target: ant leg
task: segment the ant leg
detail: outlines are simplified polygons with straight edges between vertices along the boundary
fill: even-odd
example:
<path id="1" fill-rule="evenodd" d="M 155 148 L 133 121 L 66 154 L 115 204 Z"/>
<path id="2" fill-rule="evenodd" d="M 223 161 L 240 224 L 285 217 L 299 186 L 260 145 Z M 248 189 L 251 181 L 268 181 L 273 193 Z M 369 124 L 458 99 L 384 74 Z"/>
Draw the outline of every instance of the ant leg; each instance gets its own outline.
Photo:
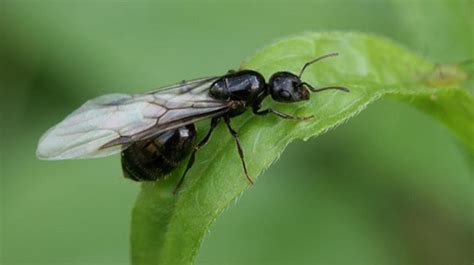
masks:
<path id="1" fill-rule="evenodd" d="M 253 180 L 252 179 L 249 175 L 247 169 L 244 156 L 243 149 L 242 150 L 240 139 L 237 133 L 231 126 L 229 117 L 225 116 L 224 115 L 224 120 L 227 126 L 229 131 L 234 138 L 236 142 L 238 150 L 239 155 L 242 162 L 243 167 L 246 177 L 250 184 L 253 184 Z"/>
<path id="2" fill-rule="evenodd" d="M 284 119 L 297 120 L 307 120 L 313 118 L 313 116 L 305 116 L 299 117 L 290 115 L 273 109 L 269 108 L 263 110 L 253 109 L 253 113 L 260 116 L 264 116 L 270 113 L 275 115 L 279 117 Z"/>
<path id="3" fill-rule="evenodd" d="M 228 70 L 227 74 L 233 74 L 237 72 L 236 70 L 231 69 L 229 70 Z"/>
<path id="4" fill-rule="evenodd" d="M 210 127 L 208 132 L 204 138 L 196 145 L 194 147 L 189 160 L 187 164 L 186 168 L 181 178 L 173 191 L 174 196 L 179 190 L 179 189 L 183 183 L 186 175 L 189 170 L 193 165 L 195 160 L 195 155 L 197 151 L 207 144 L 214 129 L 220 121 L 220 117 L 214 117 L 216 118 L 212 118 Z"/>

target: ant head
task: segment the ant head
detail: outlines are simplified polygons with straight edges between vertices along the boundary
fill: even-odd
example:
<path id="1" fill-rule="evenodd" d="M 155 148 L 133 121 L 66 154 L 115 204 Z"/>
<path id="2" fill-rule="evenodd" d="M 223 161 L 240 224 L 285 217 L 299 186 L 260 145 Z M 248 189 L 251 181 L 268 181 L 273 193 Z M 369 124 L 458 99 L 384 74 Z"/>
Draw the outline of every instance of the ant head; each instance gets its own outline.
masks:
<path id="1" fill-rule="evenodd" d="M 299 77 L 289 72 L 277 72 L 271 76 L 268 83 L 270 95 L 275 101 L 282 102 L 295 102 L 304 100 L 308 100 L 310 97 L 308 88 L 304 86 L 304 84 Z"/>
<path id="2" fill-rule="evenodd" d="M 283 71 L 281 72 L 277 72 L 271 76 L 268 83 L 269 91 L 272 98 L 276 101 L 281 102 L 285 102 L 289 103 L 294 102 L 305 100 L 309 100 L 310 96 L 310 92 L 317 92 L 329 89 L 336 89 L 341 90 L 345 92 L 349 92 L 348 88 L 335 86 L 319 88 L 317 89 L 313 87 L 307 83 L 301 81 L 301 77 L 307 67 L 312 64 L 322 59 L 333 56 L 337 56 L 337 53 L 332 53 L 317 58 L 311 61 L 306 63 L 302 68 L 299 75 L 296 75 L 292 73 Z"/>

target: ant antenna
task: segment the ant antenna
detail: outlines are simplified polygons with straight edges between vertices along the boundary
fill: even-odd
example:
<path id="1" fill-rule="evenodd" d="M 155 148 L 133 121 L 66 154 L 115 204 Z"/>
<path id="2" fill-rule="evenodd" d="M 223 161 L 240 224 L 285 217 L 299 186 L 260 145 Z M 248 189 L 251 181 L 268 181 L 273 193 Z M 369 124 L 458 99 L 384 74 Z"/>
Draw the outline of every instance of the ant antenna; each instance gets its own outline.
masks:
<path id="1" fill-rule="evenodd" d="M 350 92 L 350 90 L 348 88 L 340 86 L 331 86 L 319 88 L 315 88 L 309 84 L 305 82 L 301 82 L 299 86 L 301 86 L 303 85 L 309 88 L 310 91 L 315 92 L 320 92 L 326 90 L 334 89 L 343 91 L 344 92 Z"/>
<path id="2" fill-rule="evenodd" d="M 309 62 L 305 63 L 301 70 L 299 76 L 298 74 L 298 78 L 302 78 L 301 77 L 306 68 L 312 64 L 323 59 L 330 57 L 336 56 L 339 54 L 336 52 L 328 54 L 319 57 Z"/>

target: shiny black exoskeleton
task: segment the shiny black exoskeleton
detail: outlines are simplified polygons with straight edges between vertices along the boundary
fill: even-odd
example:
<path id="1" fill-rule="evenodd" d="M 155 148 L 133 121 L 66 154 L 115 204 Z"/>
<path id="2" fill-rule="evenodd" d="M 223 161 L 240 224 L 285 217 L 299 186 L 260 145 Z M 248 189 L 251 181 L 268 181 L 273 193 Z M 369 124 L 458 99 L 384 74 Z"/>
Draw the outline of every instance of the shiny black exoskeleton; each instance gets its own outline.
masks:
<path id="1" fill-rule="evenodd" d="M 191 155 L 182 177 L 176 187 L 175 192 L 179 189 L 187 172 L 193 165 L 196 152 L 207 143 L 215 127 L 223 119 L 230 133 L 235 139 L 246 177 L 250 183 L 253 183 L 247 171 L 243 152 L 237 132 L 231 127 L 230 118 L 237 116 L 251 108 L 254 114 L 259 115 L 273 114 L 284 119 L 303 120 L 312 118 L 312 116 L 297 117 L 269 108 L 261 110 L 261 103 L 269 94 L 273 100 L 284 103 L 292 103 L 310 99 L 310 92 L 317 92 L 329 89 L 336 89 L 348 92 L 348 88 L 336 86 L 316 88 L 301 80 L 301 76 L 306 68 L 315 62 L 328 57 L 338 55 L 333 53 L 315 59 L 305 64 L 298 75 L 284 71 L 274 73 L 267 83 L 261 73 L 251 70 L 231 71 L 227 74 L 219 78 L 209 86 L 209 96 L 215 99 L 231 102 L 228 111 L 221 115 L 212 118 L 209 131 L 197 145 L 190 147 L 195 138 L 194 129 L 187 126 L 164 133 L 151 141 L 133 144 L 122 153 L 122 162 L 124 166 L 124 171 L 128 173 L 129 177 L 136 180 L 155 180 L 168 173 L 191 151 Z M 180 137 L 178 131 L 187 128 L 193 137 Z M 166 137 L 169 133 L 172 137 Z"/>
<path id="2" fill-rule="evenodd" d="M 154 181 L 168 174 L 177 166 L 179 162 L 187 156 L 193 149 L 196 136 L 196 130 L 194 124 L 190 124 L 173 130 L 166 131 L 151 140 L 147 140 L 136 142 L 126 149 L 122 151 L 121 156 L 122 167 L 125 177 L 138 181 Z"/>
<path id="3" fill-rule="evenodd" d="M 271 76 L 267 85 L 263 76 L 258 72 L 250 70 L 244 70 L 230 73 L 222 77 L 213 83 L 209 90 L 211 97 L 222 100 L 236 100 L 245 102 L 245 106 L 251 106 L 258 109 L 262 101 L 269 95 L 275 100 L 281 102 L 294 102 L 309 99 L 309 91 L 303 86 L 307 84 L 302 82 L 299 77 L 289 72 L 278 72 Z"/>
<path id="4" fill-rule="evenodd" d="M 317 61 L 337 54 L 333 53 L 318 58 L 305 64 L 298 75 L 285 71 L 276 72 L 272 75 L 267 83 L 262 75 L 258 72 L 250 70 L 243 70 L 235 72 L 231 72 L 217 80 L 212 84 L 209 90 L 210 96 L 216 99 L 235 101 L 235 107 L 225 114 L 229 117 L 234 117 L 246 111 L 248 107 L 252 108 L 254 114 L 259 115 L 265 115 L 271 113 L 283 118 L 288 119 L 304 120 L 312 117 L 296 117 L 271 109 L 260 110 L 262 101 L 269 95 L 276 101 L 284 103 L 292 103 L 310 99 L 310 92 L 318 92 L 329 89 L 336 89 L 348 92 L 347 88 L 336 86 L 325 87 L 316 89 L 309 84 L 301 80 L 301 76 L 306 68 L 308 66 Z"/>

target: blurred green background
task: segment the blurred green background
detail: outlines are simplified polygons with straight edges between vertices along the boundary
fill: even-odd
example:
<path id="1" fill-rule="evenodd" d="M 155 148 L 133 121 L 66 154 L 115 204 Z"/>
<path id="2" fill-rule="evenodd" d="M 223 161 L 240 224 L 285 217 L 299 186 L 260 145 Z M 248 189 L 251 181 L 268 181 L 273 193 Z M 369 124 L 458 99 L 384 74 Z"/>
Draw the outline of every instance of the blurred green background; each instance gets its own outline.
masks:
<path id="1" fill-rule="evenodd" d="M 128 264 L 130 212 L 140 185 L 122 178 L 118 156 L 103 159 L 47 162 L 35 159 L 36 143 L 43 132 L 88 99 L 102 94 L 118 92 L 137 93 L 185 79 L 220 74 L 235 68 L 255 51 L 277 39 L 306 31 L 351 30 L 376 33 L 390 37 L 435 62 L 454 63 L 474 57 L 474 1 L 424 1 L 418 0 L 366 1 L 255 1 L 249 2 L 213 1 L 200 2 L 100 1 L 5 1 L 0 2 L 1 165 L 1 264 Z M 196 263 L 201 265 L 236 264 L 469 264 L 473 263 L 474 227 L 473 177 L 472 153 L 464 149 L 445 127 L 428 116 L 404 104 L 384 99 L 336 130 L 315 139 L 290 145 L 279 161 L 262 176 L 257 183 L 217 220 L 206 237 Z"/>

